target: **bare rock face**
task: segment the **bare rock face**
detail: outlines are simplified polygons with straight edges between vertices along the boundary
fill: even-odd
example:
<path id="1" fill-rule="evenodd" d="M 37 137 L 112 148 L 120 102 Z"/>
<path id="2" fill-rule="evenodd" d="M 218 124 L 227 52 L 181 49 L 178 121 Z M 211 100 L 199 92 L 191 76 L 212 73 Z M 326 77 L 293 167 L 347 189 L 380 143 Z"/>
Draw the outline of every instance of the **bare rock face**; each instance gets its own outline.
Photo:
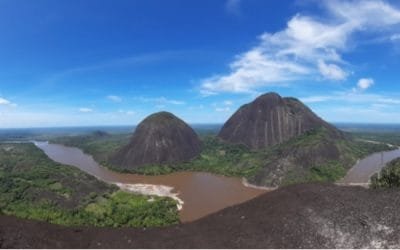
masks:
<path id="1" fill-rule="evenodd" d="M 121 168 L 128 169 L 134 169 L 146 165 L 158 165 L 183 162 L 191 159 L 195 157 L 200 153 L 201 147 L 201 142 L 195 132 L 183 121 L 172 114 L 167 112 L 160 112 L 151 115 L 144 119 L 137 127 L 130 141 L 130 143 L 118 151 L 111 160 L 112 163 Z"/>
<path id="2" fill-rule="evenodd" d="M 320 118 L 301 102 L 294 98 L 283 98 L 275 93 L 267 93 L 256 98 L 253 102 L 244 105 L 235 113 L 230 118 L 224 125 L 219 134 L 218 137 L 229 143 L 236 144 L 243 144 L 247 146 L 251 149 L 260 149 L 265 148 L 279 144 L 313 129 L 324 127 L 328 129 L 332 135 L 340 137 L 342 136 L 340 131 Z"/>

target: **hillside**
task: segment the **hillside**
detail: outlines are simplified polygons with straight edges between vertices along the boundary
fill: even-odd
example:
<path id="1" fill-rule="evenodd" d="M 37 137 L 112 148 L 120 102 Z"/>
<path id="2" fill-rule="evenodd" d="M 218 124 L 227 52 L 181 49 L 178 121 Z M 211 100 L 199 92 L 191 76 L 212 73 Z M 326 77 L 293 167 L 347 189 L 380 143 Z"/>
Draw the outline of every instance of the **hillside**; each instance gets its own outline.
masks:
<path id="1" fill-rule="evenodd" d="M 386 166 L 378 173 L 374 174 L 371 178 L 371 182 L 370 186 L 373 188 L 399 188 L 400 186 L 400 158 L 397 158 L 386 164 Z"/>
<path id="2" fill-rule="evenodd" d="M 114 227 L 123 226 L 160 226 L 174 224 L 179 222 L 175 201 L 171 199 L 154 197 L 152 202 L 148 201 L 150 197 L 122 192 L 115 186 L 107 184 L 75 168 L 56 163 L 51 160 L 39 149 L 31 143 L 0 144 L 0 214 L 12 215 L 22 218 L 40 220 L 63 225 L 89 225 Z"/>
<path id="3" fill-rule="evenodd" d="M 241 107 L 223 126 L 217 136 L 208 133 L 198 138 L 195 132 L 186 124 L 178 118 L 169 113 L 163 112 L 151 115 L 140 124 L 129 142 L 123 136 L 119 142 L 115 135 L 80 137 L 66 137 L 54 140 L 54 142 L 80 147 L 86 152 L 93 155 L 96 160 L 104 165 L 116 171 L 131 172 L 140 174 L 155 175 L 187 170 L 208 172 L 231 176 L 244 177 L 252 184 L 263 186 L 273 187 L 297 183 L 304 183 L 316 181 L 325 182 L 333 182 L 343 177 L 347 171 L 357 160 L 375 152 L 388 150 L 391 148 L 384 144 L 376 144 L 353 140 L 350 135 L 346 134 L 320 118 L 307 107 L 295 98 L 283 98 L 275 93 L 267 93 L 257 98 L 252 102 Z"/>
<path id="4" fill-rule="evenodd" d="M 318 181 L 327 182 L 333 182 L 344 176 L 348 170 L 355 164 L 357 160 L 377 151 L 385 151 L 391 148 L 384 144 L 372 144 L 364 142 L 355 141 L 350 138 L 338 138 L 330 133 L 326 128 L 323 127 L 318 129 L 314 129 L 307 132 L 284 143 L 275 146 L 267 150 L 268 154 L 268 158 L 264 163 L 262 168 L 249 179 L 250 182 L 262 186 L 278 186 L 292 184 Z"/>
<path id="5" fill-rule="evenodd" d="M 306 106 L 298 100 L 294 98 L 283 98 L 275 93 L 268 93 L 257 97 L 254 101 L 239 108 L 227 121 L 219 132 L 218 137 L 227 142 L 233 144 L 241 144 L 245 145 L 251 149 L 256 150 L 264 149 L 287 141 L 292 138 L 299 136 L 314 129 L 325 128 L 331 137 L 342 138 L 343 134 L 333 126 L 321 119 Z"/>
<path id="6" fill-rule="evenodd" d="M 129 143 L 125 146 L 121 148 L 110 158 L 110 162 L 117 168 L 124 169 L 133 169 L 148 165 L 158 165 L 179 163 L 191 160 L 197 156 L 201 150 L 201 143 L 196 133 L 183 121 L 172 114 L 167 112 L 160 112 L 151 115 L 144 119 L 137 127 Z"/>
<path id="7" fill-rule="evenodd" d="M 157 175 L 189 170 L 194 171 L 202 171 L 229 176 L 245 177 L 253 183 L 260 185 L 285 185 L 295 183 L 301 183 L 313 181 L 325 181 L 332 182 L 339 179 L 345 175 L 347 169 L 351 167 L 357 160 L 375 152 L 391 150 L 386 144 L 376 144 L 348 139 L 339 140 L 330 138 L 323 128 L 311 131 L 299 137 L 292 139 L 285 143 L 263 150 L 250 150 L 243 145 L 233 145 L 225 143 L 213 135 L 205 135 L 200 138 L 203 146 L 199 156 L 186 163 L 146 166 L 131 170 L 128 172 L 150 175 Z M 93 155 L 96 160 L 105 166 L 115 171 L 124 171 L 115 167 L 107 160 L 118 148 L 122 147 L 128 143 L 128 136 L 124 135 L 113 135 L 103 138 L 91 136 L 80 136 L 55 138 L 52 142 L 81 148 L 87 153 Z M 285 168 L 281 167 L 280 162 L 284 163 Z M 333 144 L 333 151 L 328 150 Z M 339 151 L 341 156 L 336 159 Z"/>
<path id="8" fill-rule="evenodd" d="M 224 125 L 218 135 L 221 140 L 231 145 L 244 145 L 252 151 L 264 152 L 264 160 L 261 167 L 248 178 L 249 182 L 262 186 L 278 186 L 290 184 L 317 181 L 324 181 L 333 182 L 343 176 L 352 165 L 368 151 L 369 146 L 352 140 L 352 138 L 320 118 L 310 109 L 297 99 L 289 97 L 283 98 L 275 93 L 268 93 L 257 97 L 254 101 L 239 108 Z"/>

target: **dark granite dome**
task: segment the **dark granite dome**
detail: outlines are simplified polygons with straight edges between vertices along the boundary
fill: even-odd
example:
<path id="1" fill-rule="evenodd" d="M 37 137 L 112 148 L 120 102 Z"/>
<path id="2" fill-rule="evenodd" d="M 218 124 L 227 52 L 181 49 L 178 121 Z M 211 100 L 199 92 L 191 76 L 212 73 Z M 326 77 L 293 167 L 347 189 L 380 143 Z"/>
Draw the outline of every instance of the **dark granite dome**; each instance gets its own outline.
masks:
<path id="1" fill-rule="evenodd" d="M 241 107 L 237 112 L 233 114 L 220 131 L 218 137 L 229 143 L 238 144 L 243 144 L 252 149 L 261 149 L 278 144 L 300 135 L 307 131 L 321 127 L 327 128 L 329 132 L 336 136 L 342 136 L 340 131 L 320 118 L 301 102 L 294 98 L 283 98 L 279 95 L 275 93 L 268 93 L 258 97 L 252 102 Z"/>
<path id="2" fill-rule="evenodd" d="M 110 161 L 117 167 L 128 169 L 132 169 L 146 165 L 156 165 L 183 162 L 191 159 L 197 156 L 201 149 L 201 143 L 196 133 L 183 121 L 172 114 L 167 112 L 160 112 L 151 115 L 144 119 L 137 127 L 128 145 L 120 149 L 113 157 Z"/>

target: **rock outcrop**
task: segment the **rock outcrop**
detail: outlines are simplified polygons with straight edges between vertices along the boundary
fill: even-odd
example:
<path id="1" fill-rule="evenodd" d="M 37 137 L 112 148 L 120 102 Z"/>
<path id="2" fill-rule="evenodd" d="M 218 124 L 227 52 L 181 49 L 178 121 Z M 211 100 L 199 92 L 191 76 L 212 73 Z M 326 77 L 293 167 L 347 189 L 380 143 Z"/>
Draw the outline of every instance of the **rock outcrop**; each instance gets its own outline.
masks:
<path id="1" fill-rule="evenodd" d="M 54 225 L 44 222 L 16 218 L 10 216 L 0 215 L 0 248 L 152 248 L 196 248 L 224 248 L 228 249 L 253 248 L 288 248 L 293 249 L 312 248 L 400 248 L 400 220 L 398 209 L 400 205 L 400 195 L 398 189 L 371 190 L 359 187 L 349 187 L 321 184 L 304 184 L 289 186 L 273 191 L 242 204 L 230 207 L 194 222 L 160 228 L 113 228 L 91 227 L 70 227 Z"/>
<path id="2" fill-rule="evenodd" d="M 159 165 L 177 163 L 190 160 L 198 155 L 201 149 L 201 142 L 194 130 L 183 121 L 172 114 L 167 112 L 160 112 L 151 115 L 144 119 L 137 127 L 129 143 L 118 151 L 111 159 L 112 164 L 119 168 L 128 169 L 133 169 L 147 165 Z"/>
<path id="3" fill-rule="evenodd" d="M 232 116 L 224 125 L 219 133 L 218 137 L 227 142 L 233 144 L 243 144 L 252 149 L 260 149 L 265 148 L 279 144 L 313 129 L 323 127 L 329 130 L 332 135 L 340 137 L 342 136 L 341 132 L 331 125 L 321 119 L 300 101 L 294 98 L 283 98 L 275 93 L 267 93 L 256 98 L 253 102 L 244 105 L 236 112 Z"/>

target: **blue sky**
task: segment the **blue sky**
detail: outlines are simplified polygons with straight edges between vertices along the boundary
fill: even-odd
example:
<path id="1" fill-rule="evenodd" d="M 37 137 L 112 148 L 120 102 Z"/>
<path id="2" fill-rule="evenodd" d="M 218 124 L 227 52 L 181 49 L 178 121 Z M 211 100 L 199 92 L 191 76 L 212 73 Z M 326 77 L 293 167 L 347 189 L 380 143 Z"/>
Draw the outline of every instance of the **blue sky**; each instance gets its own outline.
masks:
<path id="1" fill-rule="evenodd" d="M 281 1 L 247 0 L 148 0 L 144 1 L 126 0 L 0 0 L 0 127 L 82 126 L 97 125 L 135 125 L 149 114 L 163 110 L 171 111 L 189 123 L 222 123 L 240 106 L 265 92 L 275 91 L 284 96 L 293 96 L 302 100 L 325 120 L 337 122 L 400 123 L 400 3 L 396 1 L 363 0 L 357 1 L 334 0 L 328 1 L 305 0 Z"/>

